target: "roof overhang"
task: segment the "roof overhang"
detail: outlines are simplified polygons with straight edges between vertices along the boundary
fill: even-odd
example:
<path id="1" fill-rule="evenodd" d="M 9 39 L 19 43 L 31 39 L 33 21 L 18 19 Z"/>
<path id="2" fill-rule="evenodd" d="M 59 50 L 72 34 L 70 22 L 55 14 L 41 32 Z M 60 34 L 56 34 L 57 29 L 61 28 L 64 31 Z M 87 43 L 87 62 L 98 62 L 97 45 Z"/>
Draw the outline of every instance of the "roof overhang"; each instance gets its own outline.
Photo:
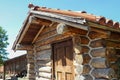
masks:
<path id="1" fill-rule="evenodd" d="M 53 13 L 38 11 L 31 10 L 29 13 L 29 14 L 23 25 L 23 26 L 20 31 L 14 43 L 12 48 L 13 50 L 17 50 L 17 47 L 20 45 L 30 45 L 34 43 L 38 36 L 44 28 L 45 26 L 49 26 L 53 22 L 63 23 L 67 25 L 73 26 L 73 27 L 85 30 L 88 30 L 88 26 L 82 25 L 86 23 L 86 20 L 85 19 L 80 17 L 76 17 L 64 15 L 57 14 Z"/>

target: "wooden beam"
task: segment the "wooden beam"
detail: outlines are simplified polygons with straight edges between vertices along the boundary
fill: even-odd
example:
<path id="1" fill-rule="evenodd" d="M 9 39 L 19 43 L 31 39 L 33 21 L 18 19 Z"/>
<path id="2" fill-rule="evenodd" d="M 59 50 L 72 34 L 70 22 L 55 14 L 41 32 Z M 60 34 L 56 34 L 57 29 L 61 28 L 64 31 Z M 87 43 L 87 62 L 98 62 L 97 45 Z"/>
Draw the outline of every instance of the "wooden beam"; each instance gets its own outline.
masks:
<path id="1" fill-rule="evenodd" d="M 33 46 L 31 45 L 22 45 L 18 44 L 20 45 L 16 45 L 16 50 L 32 50 L 33 48 Z"/>
<path id="2" fill-rule="evenodd" d="M 120 48 L 120 41 L 116 40 L 109 39 L 105 39 L 106 46 L 109 47 Z"/>
<path id="3" fill-rule="evenodd" d="M 33 44 L 35 42 L 39 35 L 45 27 L 44 25 L 43 25 L 35 37 L 32 42 Z"/>
<path id="4" fill-rule="evenodd" d="M 25 34 L 29 28 L 33 17 L 31 15 L 28 20 L 29 21 L 25 23 L 27 23 L 27 25 L 22 25 L 25 26 L 25 28 L 23 27 L 21 31 L 20 30 L 20 35 L 17 36 L 21 38 L 17 40 L 19 41 L 15 44 L 19 44 L 22 40 Z M 22 31 L 23 29 L 23 33 Z M 27 21 L 27 20 L 26 19 L 26 21 Z"/>
<path id="5" fill-rule="evenodd" d="M 116 29 L 112 27 L 109 27 L 102 25 L 91 22 L 87 22 L 86 25 L 97 28 L 109 31 L 118 32 L 120 33 L 120 29 Z"/>
<path id="6" fill-rule="evenodd" d="M 50 20 L 54 22 L 63 23 L 74 27 L 79 29 L 88 30 L 88 26 L 83 25 L 81 25 L 85 23 L 85 20 L 83 20 L 76 18 L 66 16 L 54 15 L 49 13 L 47 14 L 39 12 L 41 13 L 30 12 L 36 14 L 34 15 L 35 17 L 45 19 Z M 38 16 L 38 14 L 39 14 L 39 15 Z M 44 15 L 44 16 L 43 17 L 43 15 Z"/>
<path id="7" fill-rule="evenodd" d="M 36 24 L 40 25 L 38 24 L 48 26 L 53 22 L 49 20 L 42 19 L 35 17 L 34 18 L 31 22 L 31 24 Z"/>

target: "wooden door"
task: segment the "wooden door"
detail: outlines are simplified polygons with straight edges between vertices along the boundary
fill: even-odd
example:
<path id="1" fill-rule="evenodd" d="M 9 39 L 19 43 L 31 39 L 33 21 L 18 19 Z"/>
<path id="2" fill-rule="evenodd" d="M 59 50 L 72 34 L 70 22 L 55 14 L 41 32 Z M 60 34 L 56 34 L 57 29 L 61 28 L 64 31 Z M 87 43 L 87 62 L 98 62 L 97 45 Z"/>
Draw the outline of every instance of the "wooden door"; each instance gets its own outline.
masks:
<path id="1" fill-rule="evenodd" d="M 67 40 L 53 44 L 53 67 L 54 71 L 53 69 L 53 74 L 55 78 L 54 80 L 74 80 L 73 77 L 74 79 L 73 74 L 74 76 L 73 71 L 73 48 L 72 41 L 73 40 L 69 39 Z"/>

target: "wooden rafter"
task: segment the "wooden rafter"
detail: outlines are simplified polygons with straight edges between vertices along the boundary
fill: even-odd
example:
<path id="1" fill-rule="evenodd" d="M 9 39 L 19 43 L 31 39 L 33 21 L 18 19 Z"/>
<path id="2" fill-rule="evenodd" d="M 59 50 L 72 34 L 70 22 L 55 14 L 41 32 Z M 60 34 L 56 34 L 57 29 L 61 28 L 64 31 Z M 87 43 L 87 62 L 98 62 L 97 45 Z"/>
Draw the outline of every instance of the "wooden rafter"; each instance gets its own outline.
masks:
<path id="1" fill-rule="evenodd" d="M 45 27 L 44 25 L 43 25 L 40 30 L 39 30 L 37 34 L 33 40 L 32 43 L 34 43 L 36 39 L 37 39 L 39 35 Z"/>
<path id="2" fill-rule="evenodd" d="M 19 44 L 22 40 L 25 34 L 29 28 L 30 27 L 30 23 L 28 23 L 26 27 L 21 35 L 21 36 L 17 44 Z"/>
<path id="3" fill-rule="evenodd" d="M 33 46 L 31 45 L 17 45 L 16 48 L 18 50 L 32 50 L 33 48 Z"/>
<path id="4" fill-rule="evenodd" d="M 102 25 L 91 22 L 90 22 L 86 23 L 86 24 L 92 27 L 94 27 L 100 29 L 107 30 L 108 31 L 119 32 L 120 34 L 120 29 L 115 29 L 111 27 L 107 27 Z"/>

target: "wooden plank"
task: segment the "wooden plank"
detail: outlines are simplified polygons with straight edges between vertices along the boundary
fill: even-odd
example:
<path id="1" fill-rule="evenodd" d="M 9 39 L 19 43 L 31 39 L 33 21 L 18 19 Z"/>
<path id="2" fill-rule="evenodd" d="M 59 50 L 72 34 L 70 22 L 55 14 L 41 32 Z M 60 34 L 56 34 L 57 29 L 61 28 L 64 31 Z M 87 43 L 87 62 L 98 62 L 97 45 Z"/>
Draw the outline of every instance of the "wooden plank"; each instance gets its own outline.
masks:
<path id="1" fill-rule="evenodd" d="M 96 78 L 101 78 L 110 80 L 111 79 L 114 77 L 115 77 L 115 73 L 113 69 L 109 68 L 101 69 L 97 69 L 95 68 L 92 72 L 91 74 Z"/>
<path id="2" fill-rule="evenodd" d="M 45 27 L 44 25 L 43 25 L 40 30 L 39 30 L 37 34 L 33 40 L 32 43 L 34 43 L 38 37 L 39 35 Z"/>
<path id="3" fill-rule="evenodd" d="M 50 80 L 52 79 L 48 79 L 41 77 L 40 77 L 36 80 Z"/>
<path id="4" fill-rule="evenodd" d="M 91 65 L 95 68 L 108 68 L 109 67 L 109 63 L 106 58 L 100 58 L 102 57 L 98 58 L 93 58 L 91 61 Z"/>
<path id="5" fill-rule="evenodd" d="M 43 64 L 39 63 L 38 66 L 47 66 L 51 67 L 51 62 L 47 62 L 49 63 Z"/>
<path id="6" fill-rule="evenodd" d="M 18 37 L 20 37 L 16 45 L 20 43 L 22 40 L 25 34 L 29 28 L 30 27 L 30 23 L 28 22 L 24 30 L 25 31 L 22 31 Z M 21 33 L 22 33 L 22 34 L 21 35 Z"/>
<path id="7" fill-rule="evenodd" d="M 91 41 L 90 46 L 90 47 L 94 48 L 101 47 L 105 47 L 106 45 L 106 43 L 104 39 L 98 39 Z"/>
<path id="8" fill-rule="evenodd" d="M 106 30 L 109 31 L 116 32 L 120 33 L 120 29 L 117 29 L 110 27 L 105 26 L 91 22 L 90 22 L 85 23 L 89 26 L 94 27 L 100 29 Z"/>
<path id="9" fill-rule="evenodd" d="M 41 72 L 51 73 L 52 68 L 48 66 L 44 67 L 40 67 L 39 70 Z"/>
<path id="10" fill-rule="evenodd" d="M 51 49 L 51 45 L 49 44 L 45 44 L 47 45 L 39 46 L 39 44 L 37 48 L 36 46 L 36 51 L 39 55 L 39 52 L 46 50 L 47 50 Z"/>
<path id="11" fill-rule="evenodd" d="M 106 45 L 108 47 L 120 48 L 120 41 L 116 40 L 109 39 L 105 39 Z"/>
<path id="12" fill-rule="evenodd" d="M 120 33 L 116 32 L 111 32 L 109 38 L 109 39 L 116 40 L 120 41 Z"/>
<path id="13" fill-rule="evenodd" d="M 18 44 L 20 45 L 16 45 L 16 49 L 19 50 L 32 50 L 33 48 L 33 46 L 31 45 L 22 45 Z"/>
<path id="14" fill-rule="evenodd" d="M 55 31 L 56 29 L 56 25 L 57 27 L 58 23 L 54 23 L 56 22 L 52 23 L 50 26 L 46 26 L 43 30 L 40 35 L 43 35 L 48 33 L 52 31 Z"/>
<path id="15" fill-rule="evenodd" d="M 88 35 L 91 39 L 102 38 L 108 38 L 110 34 L 110 32 L 106 30 L 99 29 L 95 28 L 91 27 L 93 28 L 90 28 L 90 31 Z"/>
<path id="16" fill-rule="evenodd" d="M 36 17 L 34 17 L 31 22 L 31 24 L 43 25 L 48 26 L 52 23 L 52 21 L 43 19 Z"/>
<path id="17" fill-rule="evenodd" d="M 42 19 L 47 19 L 47 20 L 50 20 L 55 22 L 58 22 L 59 23 L 61 22 L 61 23 L 64 23 L 68 25 L 72 25 L 74 27 L 79 29 L 88 30 L 88 26 L 82 25 L 81 24 L 84 24 L 85 23 L 85 19 L 82 18 L 74 18 L 70 16 L 55 15 L 55 14 L 51 14 L 51 13 L 45 13 L 45 12 L 35 12 L 35 11 L 31 11 L 31 13 L 34 13 L 35 14 L 34 16 L 39 18 L 42 18 Z M 44 15 L 44 16 L 43 15 Z M 81 26 L 80 26 L 81 25 Z"/>
<path id="18" fill-rule="evenodd" d="M 99 48 L 97 49 L 92 49 L 91 52 L 90 52 L 93 57 L 106 57 L 106 48 Z"/>
<path id="19" fill-rule="evenodd" d="M 52 77 L 51 73 L 39 72 L 39 76 L 44 78 L 51 79 L 51 75 Z"/>

